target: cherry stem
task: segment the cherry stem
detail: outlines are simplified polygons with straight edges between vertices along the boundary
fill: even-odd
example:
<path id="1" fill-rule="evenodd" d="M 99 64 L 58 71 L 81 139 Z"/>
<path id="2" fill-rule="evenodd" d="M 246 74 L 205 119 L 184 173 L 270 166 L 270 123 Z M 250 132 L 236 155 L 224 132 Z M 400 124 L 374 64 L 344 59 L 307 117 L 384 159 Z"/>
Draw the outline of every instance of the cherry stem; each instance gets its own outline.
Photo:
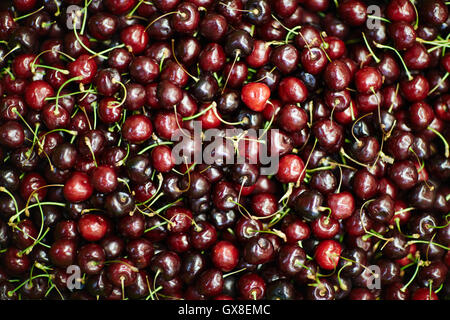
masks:
<path id="1" fill-rule="evenodd" d="M 80 34 L 84 34 L 86 24 L 87 20 L 87 15 L 88 17 L 87 10 L 88 6 L 92 3 L 93 0 L 89 0 L 89 1 L 86 0 L 84 1 L 85 5 L 80 11 L 83 13 L 83 19 L 82 26 L 80 32 Z"/>
<path id="2" fill-rule="evenodd" d="M 106 60 L 107 58 L 107 57 L 100 54 L 99 54 L 88 47 L 84 44 L 84 43 L 80 38 L 76 30 L 76 28 L 74 28 L 74 33 L 77 40 L 83 48 L 87 51 L 92 54 L 93 57 L 97 56 L 101 57 L 101 58 Z M 75 24 L 77 19 L 75 16 Z"/>
<path id="3" fill-rule="evenodd" d="M 0 186 L 0 192 L 3 192 L 9 195 L 13 201 L 16 209 L 16 213 L 17 211 L 19 214 L 19 210 L 17 202 L 15 198 L 11 192 L 4 187 L 2 186 Z"/>
<path id="4" fill-rule="evenodd" d="M 374 15 L 367 15 L 368 18 L 376 20 L 380 20 L 387 23 L 391 23 L 391 21 L 383 17 Z"/>
<path id="5" fill-rule="evenodd" d="M 364 41 L 366 45 L 366 46 L 374 59 L 376 63 L 380 63 L 381 60 L 377 57 L 369 44 L 367 40 L 366 36 L 364 32 L 362 32 L 362 34 Z"/>
<path id="6" fill-rule="evenodd" d="M 60 72 L 61 73 L 66 75 L 70 73 L 68 70 L 62 69 L 55 67 L 39 64 L 33 64 L 31 68 L 31 70 L 34 74 L 35 73 L 35 69 L 40 67 L 43 68 L 49 69 Z"/>
<path id="7" fill-rule="evenodd" d="M 436 90 L 443 84 L 450 74 L 448 71 L 433 88 L 429 91 L 428 96 L 430 95 Z"/>
<path id="8" fill-rule="evenodd" d="M 300 34 L 304 40 L 302 33 L 301 35 L 301 32 L 296 32 L 296 31 L 301 29 L 302 28 L 301 24 L 300 26 L 297 26 L 289 30 L 285 38 L 285 42 L 286 44 L 289 43 L 291 35 L 293 34 L 295 35 Z"/>
<path id="9" fill-rule="evenodd" d="M 82 91 L 72 92 L 62 95 L 60 95 L 60 98 L 64 98 L 79 94 L 83 93 L 85 94 L 92 93 L 96 93 L 96 91 L 94 90 L 85 90 L 87 91 Z M 44 99 L 47 101 L 54 100 L 56 99 L 56 95 L 55 97 L 48 97 Z"/>
<path id="10" fill-rule="evenodd" d="M 125 47 L 124 43 L 119 45 L 115 46 L 104 50 L 98 53 L 97 53 L 90 57 L 90 58 L 94 58 L 94 57 L 103 55 L 104 54 L 114 50 L 117 49 Z"/>
<path id="11" fill-rule="evenodd" d="M 7 295 L 10 296 L 22 287 L 29 281 L 33 280 L 37 278 L 43 278 L 41 277 L 49 278 L 50 280 L 50 275 L 46 274 L 39 274 L 34 276 L 29 279 L 27 279 L 20 284 L 19 286 L 14 289 L 7 292 Z"/>
<path id="12" fill-rule="evenodd" d="M 417 260 L 417 265 L 414 273 L 411 278 L 408 282 L 408 283 L 403 286 L 400 290 L 400 291 L 405 292 L 405 291 L 408 287 L 413 281 L 416 277 L 418 273 L 420 266 L 422 266 L 423 263 L 420 259 L 418 262 Z"/>
<path id="13" fill-rule="evenodd" d="M 431 131 L 437 135 L 442 141 L 444 143 L 445 149 L 445 157 L 448 158 L 450 157 L 450 149 L 449 145 L 447 141 L 441 133 L 435 129 L 430 126 L 428 126 L 427 129 Z"/>
<path id="14" fill-rule="evenodd" d="M 112 83 L 115 84 L 117 83 L 118 84 L 123 88 L 124 94 L 124 95 L 121 102 L 118 104 L 114 106 L 116 108 L 121 106 L 125 103 L 127 96 L 127 89 L 126 87 L 122 82 L 115 79 L 112 79 Z"/>
<path id="15" fill-rule="evenodd" d="M 20 45 L 16 45 L 16 46 L 3 56 L 2 59 L 3 60 L 5 61 L 7 56 L 14 52 L 15 51 L 19 49 L 20 49 Z M 14 79 L 13 76 L 12 79 Z M 6 69 L 5 70 L 6 72 Z M 9 72 L 9 69 L 8 70 Z"/>
<path id="16" fill-rule="evenodd" d="M 194 114 L 194 115 L 182 118 L 182 121 L 187 121 L 195 119 L 201 116 L 211 109 L 212 108 L 214 108 L 217 104 L 216 102 L 212 102 L 208 107 L 202 110 L 196 114 Z"/>
<path id="17" fill-rule="evenodd" d="M 58 111 L 60 94 L 62 90 L 65 86 L 71 82 L 81 80 L 82 78 L 82 76 L 79 76 L 72 78 L 65 81 L 59 88 L 57 92 L 55 106 L 55 112 L 57 112 Z"/>
<path id="18" fill-rule="evenodd" d="M 232 275 L 239 273 L 246 270 L 247 269 L 245 266 L 244 268 L 234 271 L 227 273 L 223 275 L 223 278 L 225 278 Z"/>
<path id="19" fill-rule="evenodd" d="M 145 27 L 145 31 L 154 23 L 159 20 L 167 16 L 174 14 L 186 15 L 185 13 L 178 11 L 171 11 L 173 12 L 168 12 L 164 14 L 161 15 L 152 21 Z"/>
<path id="20" fill-rule="evenodd" d="M 212 109 L 214 114 L 222 123 L 233 126 L 235 125 L 239 125 L 245 123 L 245 121 L 244 119 L 238 122 L 229 122 L 224 120 L 219 114 L 217 110 L 216 105 L 214 105 L 214 107 Z"/>
<path id="21" fill-rule="evenodd" d="M 162 142 L 158 142 L 154 144 L 148 146 L 143 149 L 136 154 L 141 155 L 151 149 L 158 146 L 163 145 L 170 145 L 174 143 L 175 142 L 168 141 L 164 141 Z"/>
<path id="22" fill-rule="evenodd" d="M 432 241 L 418 240 L 412 240 L 408 242 L 408 244 L 412 244 L 417 243 L 427 244 L 431 245 L 432 244 L 445 250 L 450 250 L 450 248 L 442 245 L 438 243 Z"/>
<path id="23" fill-rule="evenodd" d="M 127 18 L 131 18 L 135 12 L 139 7 L 139 6 L 145 2 L 145 0 L 140 0 L 136 6 L 127 14 Z"/>
<path id="24" fill-rule="evenodd" d="M 36 13 L 44 9 L 45 7 L 43 6 L 38 9 L 30 13 L 28 13 L 22 16 L 18 17 L 17 17 L 13 19 L 15 22 L 19 20 L 24 19 L 35 14 Z"/>
<path id="25" fill-rule="evenodd" d="M 172 54 L 176 62 L 185 73 L 189 76 L 196 82 L 200 81 L 198 80 L 200 79 L 196 77 L 189 73 L 184 67 L 178 60 L 175 53 L 174 45 L 175 39 L 173 39 L 172 38 L 171 43 Z"/>
<path id="26" fill-rule="evenodd" d="M 376 42 L 373 42 L 376 47 L 378 48 L 385 49 L 389 49 L 395 52 L 398 56 L 404 68 L 409 81 L 411 81 L 413 78 L 402 57 L 398 50 L 390 46 L 380 44 Z"/>
<path id="27" fill-rule="evenodd" d="M 344 148 L 341 148 L 340 151 L 341 155 L 342 155 L 346 158 L 357 164 L 366 168 L 369 169 L 369 165 L 362 163 L 356 160 L 351 157 L 345 152 Z"/>

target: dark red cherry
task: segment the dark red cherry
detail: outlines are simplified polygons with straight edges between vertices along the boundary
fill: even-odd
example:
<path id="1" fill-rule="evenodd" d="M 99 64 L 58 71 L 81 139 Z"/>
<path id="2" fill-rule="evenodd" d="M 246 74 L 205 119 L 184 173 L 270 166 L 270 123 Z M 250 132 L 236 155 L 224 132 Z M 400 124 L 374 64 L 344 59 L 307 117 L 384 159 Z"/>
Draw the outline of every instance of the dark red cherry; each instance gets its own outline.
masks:
<path id="1" fill-rule="evenodd" d="M 128 117 L 122 127 L 122 134 L 125 139 L 133 143 L 141 143 L 149 139 L 153 131 L 153 127 L 151 122 L 149 118 L 143 115 L 133 115 Z"/>
<path id="2" fill-rule="evenodd" d="M 328 64 L 324 71 L 324 79 L 326 83 L 329 88 L 335 91 L 340 91 L 346 88 L 349 84 L 351 80 L 351 76 L 350 71 L 346 64 L 340 60 L 335 60 Z"/>

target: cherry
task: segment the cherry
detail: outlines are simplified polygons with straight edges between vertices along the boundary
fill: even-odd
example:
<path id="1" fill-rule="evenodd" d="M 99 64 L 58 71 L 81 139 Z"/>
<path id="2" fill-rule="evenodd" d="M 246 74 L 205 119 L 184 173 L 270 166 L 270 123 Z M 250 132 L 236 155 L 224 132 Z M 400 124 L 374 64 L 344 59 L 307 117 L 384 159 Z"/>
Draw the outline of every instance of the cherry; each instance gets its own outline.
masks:
<path id="1" fill-rule="evenodd" d="M 323 148 L 328 151 L 335 151 L 339 150 L 342 145 L 343 141 L 342 142 L 343 136 L 343 130 L 341 126 L 335 122 L 328 120 L 322 120 L 315 123 L 312 129 L 315 136 L 318 140 L 318 144 Z"/>
<path id="2" fill-rule="evenodd" d="M 411 102 L 415 102 L 420 101 L 425 99 L 429 91 L 429 84 L 427 79 L 424 76 L 418 75 L 411 80 L 404 80 L 400 82 L 400 87 L 402 92 L 406 99 Z"/>
<path id="3" fill-rule="evenodd" d="M 266 286 L 265 280 L 255 273 L 247 273 L 240 277 L 238 283 L 237 281 L 238 290 L 242 298 L 249 300 L 260 300 L 265 296 Z"/>
<path id="4" fill-rule="evenodd" d="M 317 262 L 320 267 L 326 270 L 333 270 L 337 265 L 339 261 L 342 250 L 341 245 L 337 242 L 333 240 L 325 240 L 320 242 L 316 249 L 315 254 L 315 258 Z"/>
<path id="5" fill-rule="evenodd" d="M 91 185 L 89 176 L 85 173 L 81 172 L 74 172 L 71 176 L 66 182 L 64 186 L 64 196 L 67 201 L 72 202 L 81 202 L 87 200 L 92 195 L 93 191 L 93 186 Z"/>
<path id="6" fill-rule="evenodd" d="M 145 29 L 142 25 L 137 24 L 129 26 L 121 31 L 120 37 L 122 42 L 127 46 L 133 54 L 138 55 L 144 51 L 149 41 L 149 36 Z"/>
<path id="7" fill-rule="evenodd" d="M 247 262 L 255 265 L 260 264 L 266 263 L 271 260 L 274 256 L 274 248 L 271 242 L 266 238 L 262 236 L 257 236 L 250 238 L 245 245 L 243 253 L 244 258 Z"/>
<path id="8" fill-rule="evenodd" d="M 154 81 L 158 77 L 159 73 L 159 69 L 158 65 L 155 60 L 149 57 L 143 56 L 139 56 L 134 58 L 129 65 L 130 74 L 133 79 L 142 84 L 148 84 Z"/>
<path id="9" fill-rule="evenodd" d="M 439 25 L 443 23 L 447 20 L 448 16 L 448 9 L 446 5 L 443 1 L 439 0 L 433 0 L 428 2 L 421 5 L 420 8 L 422 14 L 422 18 L 429 24 L 434 25 Z"/>
<path id="10" fill-rule="evenodd" d="M 149 139 L 153 132 L 153 127 L 151 122 L 149 118 L 143 115 L 133 115 L 128 117 L 123 125 L 122 130 L 122 134 L 125 139 L 133 143 L 141 143 Z"/>
<path id="11" fill-rule="evenodd" d="M 303 266 L 306 260 L 306 254 L 304 250 L 296 244 L 286 244 L 281 246 L 278 256 L 278 261 L 277 261 L 280 271 L 292 276 L 296 274 L 303 269 Z"/>
<path id="12" fill-rule="evenodd" d="M 177 6 L 178 13 L 172 16 L 171 17 L 171 24 L 176 32 L 185 33 L 190 34 L 196 30 L 200 22 L 200 15 L 196 4 L 188 2 L 183 2 Z"/>
<path id="13" fill-rule="evenodd" d="M 81 216 L 78 222 L 78 228 L 82 237 L 88 241 L 98 241 L 102 239 L 105 235 L 107 230 L 107 224 L 108 226 L 107 220 L 103 217 L 99 215 L 95 214 L 85 214 Z"/>
<path id="14" fill-rule="evenodd" d="M 138 270 L 131 261 L 125 258 L 121 258 L 116 262 L 114 262 L 108 265 L 106 272 L 108 278 L 112 284 L 118 287 L 127 287 L 135 282 L 137 276 Z"/>
<path id="15" fill-rule="evenodd" d="M 355 81 L 356 87 L 359 92 L 367 94 L 371 92 L 376 91 L 380 89 L 382 84 L 382 76 L 379 71 L 375 68 L 371 67 L 364 67 L 356 72 L 355 77 Z"/>
<path id="16" fill-rule="evenodd" d="M 212 261 L 215 267 L 219 269 L 224 272 L 228 272 L 232 270 L 237 266 L 238 262 L 239 253 L 237 248 L 233 244 L 228 241 L 218 241 L 212 249 Z"/>
<path id="17" fill-rule="evenodd" d="M 277 179 L 282 183 L 289 183 L 293 182 L 302 181 L 306 172 L 305 172 L 304 168 L 305 166 L 302 159 L 298 156 L 293 154 L 289 154 L 284 156 L 280 159 L 278 171 L 276 175 Z"/>
<path id="18" fill-rule="evenodd" d="M 288 74 L 292 72 L 297 66 L 299 59 L 299 55 L 297 49 L 293 46 L 289 44 L 285 44 L 276 48 L 271 51 L 270 60 L 283 74 Z"/>
<path id="19" fill-rule="evenodd" d="M 402 21 L 407 23 L 411 23 L 415 20 L 416 16 L 415 12 L 414 7 L 409 1 L 405 0 L 394 0 L 390 1 L 386 8 L 386 15 L 389 20 L 397 22 L 398 21 Z"/>
<path id="20" fill-rule="evenodd" d="M 311 225 L 313 234 L 319 239 L 330 239 L 340 232 L 339 222 L 333 218 L 324 216 L 321 217 L 313 221 Z"/>
<path id="21" fill-rule="evenodd" d="M 268 86 L 262 83 L 249 83 L 242 88 L 241 94 L 241 98 L 243 102 L 247 105 L 247 107 L 254 111 L 258 112 L 262 111 L 265 107 L 266 103 L 270 96 L 270 90 Z"/>
<path id="22" fill-rule="evenodd" d="M 17 224 L 18 229 L 14 229 L 11 236 L 13 242 L 16 247 L 22 250 L 32 246 L 38 236 L 38 231 L 33 224 L 32 220 L 26 219 Z"/>
<path id="23" fill-rule="evenodd" d="M 13 275 L 20 275 L 24 273 L 29 269 L 30 265 L 30 260 L 27 255 L 21 255 L 19 249 L 11 246 L 5 250 L 5 252 L 2 257 L 3 266 L 4 266 L 7 272 Z"/>
<path id="24" fill-rule="evenodd" d="M 200 250 L 204 250 L 212 246 L 216 242 L 217 238 L 217 232 L 213 225 L 204 221 L 200 221 L 196 226 L 192 226 L 190 232 L 190 237 L 192 245 L 195 249 Z"/>
<path id="25" fill-rule="evenodd" d="M 351 76 L 350 71 L 346 64 L 341 60 L 335 60 L 327 65 L 324 71 L 324 79 L 326 83 L 329 88 L 335 91 L 340 91 L 346 88 L 349 84 L 351 80 Z"/>
<path id="26" fill-rule="evenodd" d="M 33 172 L 27 174 L 22 178 L 20 188 L 20 194 L 24 200 L 28 201 L 28 200 L 32 203 L 36 202 L 36 197 L 40 202 L 44 199 L 47 193 L 47 189 L 45 187 L 47 184 L 45 179 L 38 173 Z"/>
<path id="27" fill-rule="evenodd" d="M 75 262 L 76 256 L 77 246 L 76 241 L 69 239 L 57 239 L 53 244 L 50 249 L 49 254 L 51 260 L 53 264 L 59 267 L 67 267 Z"/>
<path id="28" fill-rule="evenodd" d="M 412 300 L 439 300 L 438 296 L 432 291 L 430 292 L 429 288 L 419 288 L 413 293 L 412 298 Z"/>
<path id="29" fill-rule="evenodd" d="M 0 144 L 7 147 L 12 148 L 17 148 L 21 146 L 24 142 L 25 137 L 25 133 L 22 125 L 15 121 L 7 121 L 0 126 Z"/>
<path id="30" fill-rule="evenodd" d="M 100 245 L 94 243 L 90 243 L 83 246 L 79 249 L 77 257 L 77 261 L 82 271 L 89 275 L 92 274 L 98 274 L 103 269 L 105 260 L 105 253 L 103 249 Z"/>
<path id="31" fill-rule="evenodd" d="M 118 22 L 117 17 L 113 15 L 106 12 L 99 12 L 90 17 L 87 24 L 90 34 L 95 38 L 99 40 L 106 40 L 112 37 L 117 30 L 118 26 Z"/>
<path id="32" fill-rule="evenodd" d="M 105 7 L 113 14 L 116 15 L 120 15 L 126 12 L 134 7 L 136 3 L 136 0 L 105 0 L 104 3 Z"/>
<path id="33" fill-rule="evenodd" d="M 280 81 L 278 89 L 278 93 L 282 101 L 286 103 L 301 103 L 305 101 L 308 95 L 308 91 L 304 83 L 300 79 L 293 77 L 286 77 Z"/>
<path id="34" fill-rule="evenodd" d="M 154 256 L 150 265 L 152 270 L 155 272 L 159 272 L 161 276 L 167 280 L 169 280 L 173 278 L 177 275 L 180 270 L 181 266 L 181 262 L 180 258 L 176 253 L 169 251 L 162 251 Z"/>
<path id="35" fill-rule="evenodd" d="M 199 293 L 209 297 L 216 296 L 222 292 L 223 285 L 224 279 L 223 281 L 223 276 L 221 271 L 216 269 L 208 269 L 200 274 L 196 282 L 196 287 Z"/>
<path id="36" fill-rule="evenodd" d="M 117 69 L 120 72 L 125 72 L 132 60 L 132 57 L 128 50 L 121 48 L 117 48 L 113 50 L 109 53 L 108 60 L 108 65 L 113 68 Z"/>

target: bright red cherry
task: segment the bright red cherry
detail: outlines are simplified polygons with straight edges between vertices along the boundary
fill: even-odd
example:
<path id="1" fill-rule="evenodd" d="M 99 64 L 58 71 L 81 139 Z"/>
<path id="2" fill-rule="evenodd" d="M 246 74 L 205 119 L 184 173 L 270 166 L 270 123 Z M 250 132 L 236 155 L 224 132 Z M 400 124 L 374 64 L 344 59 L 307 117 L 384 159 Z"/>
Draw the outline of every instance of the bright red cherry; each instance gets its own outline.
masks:
<path id="1" fill-rule="evenodd" d="M 245 85 L 242 89 L 241 94 L 241 99 L 245 104 L 249 108 L 254 111 L 258 112 L 262 111 L 265 107 L 266 103 L 270 96 L 270 89 L 266 84 L 262 83 L 250 83 Z"/>
<path id="2" fill-rule="evenodd" d="M 211 258 L 213 263 L 215 267 L 223 271 L 224 272 L 228 272 L 234 269 L 237 265 L 239 261 L 239 251 L 235 245 L 228 241 L 220 241 L 215 244 L 211 251 Z"/>
<path id="3" fill-rule="evenodd" d="M 294 183 L 298 181 L 302 181 L 305 175 L 305 166 L 303 160 L 298 156 L 293 154 L 289 154 L 284 156 L 280 159 L 278 171 L 276 175 L 277 179 L 282 183 Z"/>
<path id="4" fill-rule="evenodd" d="M 70 178 L 66 182 L 63 189 L 64 195 L 67 201 L 72 202 L 81 202 L 89 199 L 93 192 L 93 187 L 90 182 L 90 177 L 86 173 L 80 172 L 74 172 Z"/>
<path id="5" fill-rule="evenodd" d="M 318 264 L 322 268 L 326 270 L 331 270 L 335 269 L 340 259 L 340 255 L 342 251 L 342 246 L 337 242 L 333 240 L 327 240 L 320 242 L 315 251 L 315 259 Z"/>
<path id="6" fill-rule="evenodd" d="M 106 219 L 100 215 L 96 214 L 83 214 L 78 221 L 78 228 L 80 233 L 85 240 L 90 241 L 98 241 L 104 237 L 107 231 L 108 227 L 108 223 Z"/>

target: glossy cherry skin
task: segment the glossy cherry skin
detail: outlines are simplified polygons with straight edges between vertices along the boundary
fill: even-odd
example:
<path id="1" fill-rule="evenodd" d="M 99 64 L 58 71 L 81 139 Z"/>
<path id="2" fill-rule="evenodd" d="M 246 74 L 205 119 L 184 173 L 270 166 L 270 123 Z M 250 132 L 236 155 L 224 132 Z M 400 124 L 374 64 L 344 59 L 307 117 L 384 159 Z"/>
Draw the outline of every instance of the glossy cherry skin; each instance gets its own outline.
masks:
<path id="1" fill-rule="evenodd" d="M 394 21 L 403 21 L 407 23 L 412 23 L 416 16 L 415 11 L 413 5 L 409 1 L 405 0 L 394 0 L 389 3 L 386 8 L 386 15 L 389 20 Z"/>
<path id="2" fill-rule="evenodd" d="M 143 115 L 133 115 L 128 117 L 123 125 L 122 130 L 122 134 L 125 139 L 133 143 L 141 143 L 148 140 L 153 132 L 153 127 L 151 122 L 149 118 Z"/>
<path id="3" fill-rule="evenodd" d="M 277 179 L 282 183 L 291 183 L 293 182 L 302 181 L 306 172 L 305 172 L 304 168 L 305 166 L 302 159 L 298 156 L 293 154 L 289 154 L 284 156 L 280 159 L 278 171 L 276 175 Z"/>
<path id="4" fill-rule="evenodd" d="M 308 91 L 304 83 L 300 79 L 293 77 L 286 77 L 281 80 L 278 88 L 278 92 L 279 96 L 283 102 L 288 103 L 301 103 L 305 101 L 308 95 Z"/>
<path id="5" fill-rule="evenodd" d="M 429 288 L 418 288 L 413 294 L 411 298 L 413 300 L 439 300 L 438 296 L 432 290 L 430 294 L 430 292 Z"/>
<path id="6" fill-rule="evenodd" d="M 270 89 L 265 84 L 261 83 L 249 83 L 242 88 L 241 94 L 241 98 L 244 103 L 252 110 L 257 112 L 262 111 L 265 107 L 266 103 L 270 96 Z"/>
<path id="7" fill-rule="evenodd" d="M 69 63 L 68 68 L 71 76 L 76 79 L 76 81 L 80 83 L 85 85 L 91 83 L 96 74 L 97 70 L 97 65 L 94 59 L 92 59 L 88 54 L 83 54 L 74 61 Z"/>
<path id="8" fill-rule="evenodd" d="M 218 241 L 214 246 L 211 251 L 212 257 L 212 261 L 215 267 L 219 269 L 224 272 L 228 272 L 232 270 L 236 267 L 238 263 L 239 253 L 237 247 L 228 241 Z"/>
<path id="9" fill-rule="evenodd" d="M 201 273 L 198 278 L 196 283 L 196 287 L 199 293 L 206 296 L 215 296 L 221 293 L 223 288 L 223 276 L 221 271 L 217 269 L 210 269 Z"/>
<path id="10" fill-rule="evenodd" d="M 16 148 L 20 147 L 23 143 L 25 138 L 25 133 L 22 125 L 15 121 L 7 121 L 0 126 L 0 144 L 6 147 L 12 148 Z"/>
<path id="11" fill-rule="evenodd" d="M 103 249 L 100 245 L 93 243 L 85 245 L 79 249 L 77 257 L 77 261 L 82 271 L 88 274 L 96 274 L 100 273 L 104 266 L 105 258 L 105 253 Z"/>
<path id="12" fill-rule="evenodd" d="M 46 180 L 39 174 L 35 172 L 32 172 L 27 174 L 22 178 L 20 187 L 19 191 L 22 198 L 26 201 L 30 200 L 30 204 L 36 202 L 36 196 L 39 201 L 41 201 L 44 199 L 48 192 L 45 187 L 47 184 Z"/>
<path id="13" fill-rule="evenodd" d="M 93 192 L 93 188 L 90 182 L 90 178 L 87 174 L 80 172 L 74 172 L 70 178 L 67 181 L 64 186 L 64 196 L 68 202 L 81 202 L 87 200 L 91 196 Z"/>
<path id="14" fill-rule="evenodd" d="M 82 237 L 88 241 L 98 241 L 102 239 L 105 235 L 107 231 L 108 226 L 108 222 L 103 216 L 95 214 L 85 214 L 81 216 L 78 222 L 78 228 L 80 233 Z"/>
<path id="15" fill-rule="evenodd" d="M 59 267 L 67 267 L 75 262 L 77 246 L 76 241 L 67 239 L 59 239 L 54 242 L 51 247 L 49 253 L 50 258 L 53 264 Z"/>
<path id="16" fill-rule="evenodd" d="M 134 7 L 136 4 L 136 0 L 105 0 L 104 3 L 105 7 L 113 14 L 115 15 L 119 15 L 123 14 Z"/>
<path id="17" fill-rule="evenodd" d="M 260 300 L 265 296 L 266 286 L 265 280 L 255 273 L 248 273 L 242 276 L 241 276 L 237 284 L 239 292 L 242 298 L 249 300 Z"/>
<path id="18" fill-rule="evenodd" d="M 20 255 L 20 250 L 12 246 L 7 248 L 2 258 L 3 265 L 7 271 L 9 273 L 13 275 L 20 275 L 24 273 L 29 269 L 30 265 L 30 260 L 27 255 Z"/>
<path id="19" fill-rule="evenodd" d="M 41 110 L 44 106 L 46 102 L 45 99 L 49 97 L 53 97 L 55 93 L 52 87 L 46 82 L 41 80 L 37 80 L 30 83 L 25 90 L 25 101 L 29 107 L 35 110 Z"/>
<path id="20" fill-rule="evenodd" d="M 342 248 L 340 244 L 333 240 L 325 240 L 320 242 L 316 249 L 315 254 L 315 258 L 320 267 L 326 270 L 333 270 L 337 265 L 339 261 L 341 252 L 342 252 Z"/>
<path id="21" fill-rule="evenodd" d="M 116 262 L 111 263 L 107 268 L 107 276 L 110 281 L 114 285 L 118 287 L 125 287 L 129 286 L 135 282 L 137 275 L 138 270 L 131 261 L 125 258 L 121 258 Z"/>
<path id="22" fill-rule="evenodd" d="M 326 83 L 329 88 L 335 91 L 340 91 L 345 89 L 349 84 L 351 80 L 351 74 L 349 69 L 343 61 L 339 60 L 335 60 L 327 65 L 324 71 L 324 79 Z"/>

